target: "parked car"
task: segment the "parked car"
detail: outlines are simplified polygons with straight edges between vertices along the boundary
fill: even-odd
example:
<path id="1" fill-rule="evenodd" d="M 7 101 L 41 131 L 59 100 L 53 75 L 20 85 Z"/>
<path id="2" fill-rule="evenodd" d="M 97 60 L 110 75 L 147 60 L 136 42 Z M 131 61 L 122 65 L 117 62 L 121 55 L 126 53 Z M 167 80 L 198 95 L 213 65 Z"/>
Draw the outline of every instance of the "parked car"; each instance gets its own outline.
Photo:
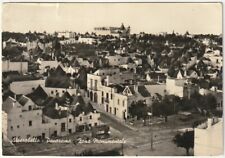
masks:
<path id="1" fill-rule="evenodd" d="M 109 138 L 110 134 L 110 127 L 107 125 L 98 125 L 100 126 L 96 126 L 92 128 L 92 137 L 95 138 L 102 139 Z"/>

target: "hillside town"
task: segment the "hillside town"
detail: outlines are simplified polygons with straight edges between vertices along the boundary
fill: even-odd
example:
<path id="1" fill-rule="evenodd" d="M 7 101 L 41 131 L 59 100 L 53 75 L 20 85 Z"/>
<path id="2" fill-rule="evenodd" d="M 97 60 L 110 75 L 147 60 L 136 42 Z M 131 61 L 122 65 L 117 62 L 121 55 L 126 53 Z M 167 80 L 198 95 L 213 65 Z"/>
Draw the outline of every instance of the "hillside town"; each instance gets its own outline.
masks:
<path id="1" fill-rule="evenodd" d="M 92 32 L 80 33 L 69 31 L 57 31 L 53 33 L 30 31 L 26 33 L 2 32 L 2 123 L 3 155 L 59 155 L 76 156 L 80 155 L 87 156 L 105 154 L 135 156 L 178 156 L 193 155 L 197 156 L 208 155 L 219 155 L 223 153 L 223 64 L 222 35 L 215 35 L 191 34 L 187 31 L 184 35 L 174 31 L 155 34 L 141 32 L 137 34 L 131 33 L 132 27 L 122 23 L 121 26 L 103 27 L 94 27 Z M 107 144 L 89 143 L 79 143 L 79 140 L 94 140 L 104 141 L 121 140 L 120 143 Z M 66 140 L 72 141 L 68 143 L 46 143 L 46 140 Z M 182 143 L 180 137 L 186 137 Z"/>

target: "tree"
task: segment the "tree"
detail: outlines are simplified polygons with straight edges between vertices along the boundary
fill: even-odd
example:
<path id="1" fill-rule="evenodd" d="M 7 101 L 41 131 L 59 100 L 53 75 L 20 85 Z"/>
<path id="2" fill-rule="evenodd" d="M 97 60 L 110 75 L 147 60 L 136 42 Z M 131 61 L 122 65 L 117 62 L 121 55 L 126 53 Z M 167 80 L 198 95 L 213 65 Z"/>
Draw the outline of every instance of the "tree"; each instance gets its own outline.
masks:
<path id="1" fill-rule="evenodd" d="M 194 131 L 187 131 L 187 132 L 180 134 L 182 133 L 177 134 L 174 138 L 173 141 L 177 146 L 178 147 L 182 147 L 186 149 L 186 155 L 189 156 L 189 149 L 194 147 Z"/>
<path id="2" fill-rule="evenodd" d="M 148 108 L 146 104 L 142 101 L 137 101 L 139 102 L 134 102 L 132 103 L 130 109 L 129 107 L 129 111 L 132 117 L 138 116 L 137 117 L 137 119 L 143 118 L 144 120 L 147 116 Z"/>
<path id="3" fill-rule="evenodd" d="M 202 97 L 200 101 L 200 102 L 202 105 L 204 109 L 211 111 L 216 109 L 217 102 L 215 97 L 211 94 L 206 94 L 208 95 L 202 96 Z"/>
<path id="4" fill-rule="evenodd" d="M 152 105 L 153 107 L 153 112 L 154 116 L 160 116 L 160 115 L 164 116 L 165 120 L 165 122 L 169 121 L 167 120 L 168 116 L 174 113 L 175 112 L 174 107 L 175 102 L 170 100 L 170 98 L 173 99 L 173 98 L 169 96 L 165 96 L 165 98 L 163 100 L 159 101 L 154 101 Z"/>

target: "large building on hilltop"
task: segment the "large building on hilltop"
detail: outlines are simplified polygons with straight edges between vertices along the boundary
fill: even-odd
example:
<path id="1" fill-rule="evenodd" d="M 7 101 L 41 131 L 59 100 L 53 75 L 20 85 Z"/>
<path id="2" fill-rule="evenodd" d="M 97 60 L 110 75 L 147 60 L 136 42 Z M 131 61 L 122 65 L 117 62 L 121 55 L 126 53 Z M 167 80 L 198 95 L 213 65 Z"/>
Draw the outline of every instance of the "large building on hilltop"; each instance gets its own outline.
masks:
<path id="1" fill-rule="evenodd" d="M 97 35 L 110 35 L 120 37 L 126 36 L 130 34 L 130 26 L 126 27 L 123 25 L 123 22 L 120 27 L 95 27 L 94 30 Z"/>

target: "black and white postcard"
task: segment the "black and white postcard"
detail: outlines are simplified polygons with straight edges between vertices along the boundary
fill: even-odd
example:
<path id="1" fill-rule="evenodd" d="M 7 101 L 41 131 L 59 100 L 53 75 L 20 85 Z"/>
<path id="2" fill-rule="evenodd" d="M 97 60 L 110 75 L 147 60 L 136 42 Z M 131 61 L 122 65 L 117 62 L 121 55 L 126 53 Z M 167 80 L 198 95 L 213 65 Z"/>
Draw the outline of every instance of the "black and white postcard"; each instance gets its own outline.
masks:
<path id="1" fill-rule="evenodd" d="M 101 2 L 92 3 L 88 2 L 48 3 L 29 2 L 25 3 L 20 2 L 3 2 L 2 7 L 2 61 L 1 65 L 2 77 L 2 110 L 1 114 L 2 126 L 2 155 L 27 156 L 214 156 L 223 155 L 224 150 L 223 141 L 223 35 L 223 3 L 187 3 L 115 2 L 111 3 Z"/>

